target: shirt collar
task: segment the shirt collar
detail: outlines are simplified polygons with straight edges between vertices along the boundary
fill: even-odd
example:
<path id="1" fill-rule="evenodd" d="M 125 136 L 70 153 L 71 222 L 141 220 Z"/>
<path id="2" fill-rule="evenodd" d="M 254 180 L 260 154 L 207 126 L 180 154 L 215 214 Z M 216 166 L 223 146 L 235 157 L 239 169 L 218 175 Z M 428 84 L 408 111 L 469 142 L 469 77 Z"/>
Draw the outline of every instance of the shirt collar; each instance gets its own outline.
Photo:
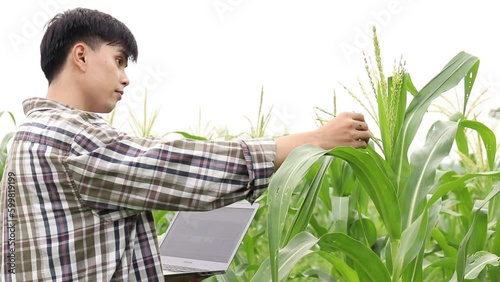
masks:
<path id="1" fill-rule="evenodd" d="M 26 116 L 30 115 L 32 113 L 37 111 L 54 110 L 78 111 L 83 114 L 87 114 L 89 118 L 103 119 L 95 113 L 79 110 L 75 108 L 65 104 L 52 100 L 46 98 L 34 97 L 35 98 L 30 98 L 23 101 L 23 109 Z"/>
<path id="2" fill-rule="evenodd" d="M 25 115 L 28 115 L 33 111 L 49 110 L 54 109 L 66 109 L 73 110 L 75 109 L 70 106 L 66 105 L 53 100 L 50 100 L 45 98 L 41 98 L 35 97 L 37 98 L 30 98 L 23 101 L 23 107 Z"/>

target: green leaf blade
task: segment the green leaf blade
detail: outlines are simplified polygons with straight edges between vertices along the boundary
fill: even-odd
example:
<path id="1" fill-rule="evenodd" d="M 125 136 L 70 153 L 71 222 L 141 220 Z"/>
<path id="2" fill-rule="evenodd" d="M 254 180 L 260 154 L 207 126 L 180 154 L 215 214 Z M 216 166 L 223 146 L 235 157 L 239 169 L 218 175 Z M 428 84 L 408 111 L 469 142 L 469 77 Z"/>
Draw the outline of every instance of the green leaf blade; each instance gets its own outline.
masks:
<path id="1" fill-rule="evenodd" d="M 380 214 L 391 237 L 396 239 L 401 237 L 401 217 L 399 204 L 396 195 L 393 181 L 388 177 L 392 173 L 386 169 L 390 169 L 389 167 L 381 168 L 380 164 L 384 162 L 377 154 L 371 154 L 364 150 L 360 150 L 349 147 L 337 147 L 328 153 L 343 159 L 350 164 L 358 179 L 366 190 Z"/>
<path id="2" fill-rule="evenodd" d="M 469 120 L 460 120 L 460 126 L 465 128 L 469 128 L 474 130 L 479 133 L 483 142 L 487 155 L 489 169 L 492 170 L 494 169 L 496 153 L 497 145 L 496 137 L 493 131 L 484 124 L 477 121 Z"/>
<path id="3" fill-rule="evenodd" d="M 379 257 L 369 248 L 360 242 L 342 233 L 330 233 L 322 236 L 318 243 L 321 249 L 326 252 L 339 251 L 343 252 L 351 258 L 370 281 L 377 282 L 388 282 L 392 280 L 387 269 Z"/>
<path id="4" fill-rule="evenodd" d="M 443 159 L 449 155 L 455 138 L 458 123 L 449 121 L 437 121 L 429 130 L 426 141 L 423 147 L 413 153 L 410 163 L 412 169 L 409 180 L 401 195 L 400 204 L 403 214 L 403 228 L 410 225 L 412 221 L 416 219 L 420 214 L 425 204 L 426 197 L 433 185 L 437 168 Z"/>
<path id="5" fill-rule="evenodd" d="M 406 165 L 408 162 L 408 149 L 422 121 L 423 117 L 426 113 L 428 108 L 434 99 L 438 97 L 443 93 L 454 87 L 467 75 L 477 70 L 476 65 L 480 63 L 478 58 L 464 52 L 460 52 L 429 82 L 424 86 L 411 102 L 407 109 L 404 122 L 394 148 L 394 157 L 391 165 L 397 177 L 397 183 L 405 183 L 405 178 L 404 180 Z"/>
<path id="6" fill-rule="evenodd" d="M 279 250 L 278 254 L 279 260 L 278 258 L 277 273 L 278 275 L 275 279 L 273 276 L 270 262 L 270 258 L 265 260 L 252 279 L 251 282 L 260 282 L 277 280 L 275 281 L 284 281 L 288 276 L 290 272 L 297 263 L 299 261 L 305 256 L 312 252 L 311 248 L 317 243 L 319 239 L 305 231 L 296 235 L 283 249 Z"/>
<path id="7" fill-rule="evenodd" d="M 282 242 L 281 235 L 285 229 L 285 222 L 288 212 L 292 193 L 307 172 L 316 161 L 326 153 L 326 151 L 318 147 L 310 145 L 303 145 L 293 150 L 272 177 L 268 187 L 269 194 L 268 199 L 268 235 L 271 271 L 274 282 L 278 281 L 278 253 Z"/>

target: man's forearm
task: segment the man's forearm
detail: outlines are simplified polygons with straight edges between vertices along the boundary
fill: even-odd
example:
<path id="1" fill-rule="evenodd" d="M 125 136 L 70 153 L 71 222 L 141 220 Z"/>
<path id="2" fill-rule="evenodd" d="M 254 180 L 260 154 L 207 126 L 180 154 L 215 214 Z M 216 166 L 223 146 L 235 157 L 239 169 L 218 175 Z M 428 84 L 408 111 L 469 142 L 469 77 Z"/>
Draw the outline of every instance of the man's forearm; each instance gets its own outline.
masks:
<path id="1" fill-rule="evenodd" d="M 275 139 L 276 143 L 276 152 L 275 169 L 278 169 L 289 154 L 292 150 L 302 145 L 307 144 L 320 145 L 312 143 L 314 139 L 313 136 L 314 132 L 305 132 L 303 133 L 293 134 L 281 137 Z"/>
<path id="2" fill-rule="evenodd" d="M 340 146 L 350 146 L 356 148 L 366 148 L 368 142 L 371 136 L 371 134 L 362 114 L 357 113 L 347 112 L 339 115 L 317 129 L 312 131 L 302 133 L 292 134 L 287 136 L 276 138 L 276 149 L 275 170 L 280 167 L 284 160 L 293 149 L 305 144 L 311 144 L 327 150 Z"/>

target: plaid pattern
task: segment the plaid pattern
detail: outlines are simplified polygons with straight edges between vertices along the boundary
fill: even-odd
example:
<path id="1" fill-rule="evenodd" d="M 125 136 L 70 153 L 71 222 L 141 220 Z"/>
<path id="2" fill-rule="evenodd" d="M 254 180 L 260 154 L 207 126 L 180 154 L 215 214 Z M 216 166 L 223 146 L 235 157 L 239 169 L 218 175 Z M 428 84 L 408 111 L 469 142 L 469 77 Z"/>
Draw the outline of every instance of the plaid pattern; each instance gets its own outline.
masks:
<path id="1" fill-rule="evenodd" d="M 27 117 L 16 133 L 0 187 L 0 215 L 2 224 L 0 238 L 2 245 L 0 280 L 41 281 L 163 281 L 154 223 L 151 210 L 208 210 L 226 205 L 245 198 L 253 202 L 265 189 L 274 170 L 275 144 L 272 139 L 203 142 L 186 140 L 168 141 L 151 138 L 138 138 L 118 132 L 96 114 L 80 111 L 47 99 L 35 98 L 24 101 L 24 109 Z M 12 269 L 8 236 L 15 239 L 15 276 L 9 275 L 8 270 Z M 8 221 L 15 224 L 15 232 L 9 231 Z M 7 208 L 14 198 L 14 213 Z"/>

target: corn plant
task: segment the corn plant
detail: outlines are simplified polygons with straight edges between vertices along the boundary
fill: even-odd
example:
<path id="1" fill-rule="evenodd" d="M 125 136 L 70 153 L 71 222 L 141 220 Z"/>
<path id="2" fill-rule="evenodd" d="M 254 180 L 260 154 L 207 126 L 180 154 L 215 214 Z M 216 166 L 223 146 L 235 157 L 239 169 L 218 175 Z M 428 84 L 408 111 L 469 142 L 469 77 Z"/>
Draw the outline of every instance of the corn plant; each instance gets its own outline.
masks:
<path id="1" fill-rule="evenodd" d="M 500 191 L 500 185 L 494 185 L 485 198 L 473 200 L 466 187 L 469 180 L 480 177 L 494 179 L 500 176 L 491 165 L 489 171 L 460 174 L 454 171 L 441 171 L 438 167 L 444 158 L 449 155 L 453 144 L 465 148 L 462 132 L 466 128 L 477 131 L 486 147 L 488 162 L 493 164 L 496 151 L 496 139 L 491 130 L 480 122 L 463 119 L 469 97 L 479 66 L 479 59 L 464 52 L 458 53 L 432 80 L 419 90 L 414 86 L 408 73 L 402 68 L 397 68 L 394 76 L 384 79 L 378 43 L 374 35 L 378 71 L 371 81 L 378 107 L 377 121 L 380 128 L 382 143 L 379 152 L 371 146 L 360 151 L 349 147 L 339 147 L 329 151 L 307 145 L 294 150 L 273 177 L 269 186 L 268 203 L 268 225 L 269 256 L 250 281 L 284 281 L 298 262 L 306 256 L 319 256 L 329 264 L 324 272 L 331 277 L 345 281 L 461 281 L 465 279 L 484 279 L 481 281 L 493 281 L 499 261 L 499 238 L 495 212 L 485 208 Z M 409 148 L 432 101 L 457 85 L 464 80 L 464 110 L 449 120 L 437 120 L 429 130 L 424 145 L 410 154 Z M 315 214 L 320 205 L 332 221 L 320 224 Z"/>
<path id="2" fill-rule="evenodd" d="M 459 166 L 455 165 L 455 170 L 460 170 L 470 175 L 490 170 L 496 170 L 499 164 L 495 157 L 499 146 L 495 136 L 491 130 L 477 121 L 477 112 L 480 105 L 485 103 L 487 89 L 481 91 L 467 106 L 460 102 L 459 96 L 455 90 L 455 101 L 443 94 L 444 105 L 434 104 L 438 111 L 448 116 L 453 120 L 463 120 L 463 126 L 458 128 L 456 136 L 456 151 L 459 158 Z M 458 245 L 457 238 L 462 238 L 468 231 L 463 226 L 470 226 L 474 219 L 470 215 L 470 210 L 474 207 L 473 199 L 485 199 L 497 180 L 492 177 L 477 177 L 468 181 L 466 186 L 462 184 L 459 193 L 455 192 L 443 202 L 442 227 L 434 230 L 431 236 L 447 250 L 448 256 L 457 252 L 448 245 Z M 489 238 L 482 244 L 484 248 L 494 254 L 483 253 L 471 256 L 470 260 L 479 262 L 496 264 L 500 253 L 498 248 L 499 240 L 497 235 Z M 500 196 L 488 201 L 487 211 L 490 225 L 495 225 L 500 211 Z M 479 272 L 477 279 L 485 282 L 487 278 L 500 277 L 500 269 L 496 267 L 489 267 L 487 271 Z M 428 281 L 434 281 L 436 276 L 445 277 L 442 268 L 434 267 L 429 267 Z M 442 259 L 437 259 L 435 265 L 451 258 L 446 257 Z M 455 174 L 455 171 L 450 171 L 449 174 Z M 485 233 L 487 228 L 481 228 Z M 482 266 L 475 270 L 482 270 Z M 476 265 L 483 266 L 477 262 Z M 461 236 L 456 236 L 457 232 Z"/>
<path id="3" fill-rule="evenodd" d="M 147 98 L 147 90 L 144 97 L 142 118 L 139 118 L 134 115 L 131 109 L 128 109 L 130 116 L 132 120 L 131 123 L 133 132 L 138 136 L 147 137 L 154 137 L 153 131 L 153 127 L 155 123 L 159 113 L 160 107 L 156 108 L 151 114 L 152 115 L 148 116 L 148 112 L 147 105 L 148 107 Z"/>
<path id="4" fill-rule="evenodd" d="M 261 88 L 257 118 L 255 124 L 253 124 L 252 120 L 248 117 L 246 117 L 250 125 L 250 132 L 249 137 L 254 138 L 264 137 L 266 136 L 265 132 L 270 120 L 272 111 L 272 106 L 265 115 L 262 111 L 263 105 L 264 92 L 264 88 L 262 86 Z"/>

